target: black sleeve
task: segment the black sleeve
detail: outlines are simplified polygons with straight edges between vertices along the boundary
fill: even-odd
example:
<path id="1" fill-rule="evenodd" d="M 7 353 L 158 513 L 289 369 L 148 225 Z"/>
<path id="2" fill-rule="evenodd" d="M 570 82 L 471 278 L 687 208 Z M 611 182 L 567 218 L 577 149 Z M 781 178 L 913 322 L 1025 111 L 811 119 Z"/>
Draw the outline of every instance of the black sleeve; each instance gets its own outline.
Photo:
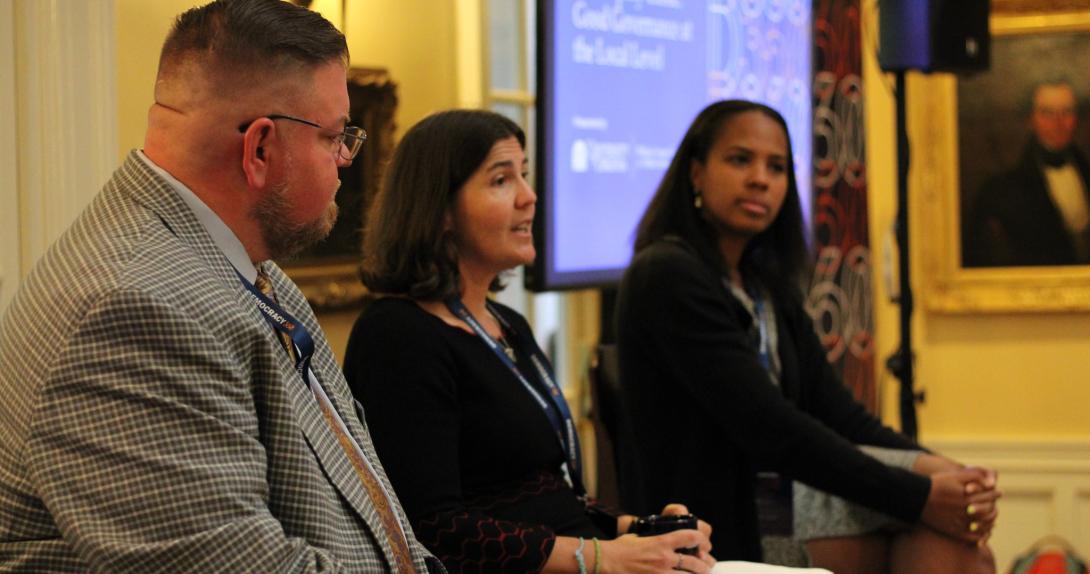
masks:
<path id="1" fill-rule="evenodd" d="M 435 331 L 440 325 L 423 311 L 407 307 L 411 302 L 378 303 L 383 308 L 372 314 L 365 311 L 353 328 L 345 354 L 345 375 L 355 397 L 362 403 L 373 442 L 399 499 L 410 518 L 415 535 L 451 572 L 472 571 L 495 572 L 537 572 L 543 567 L 555 542 L 555 534 L 549 527 L 495 519 L 464 504 L 460 474 L 459 447 L 461 419 L 457 385 L 457 366 L 451 352 Z"/>
<path id="2" fill-rule="evenodd" d="M 604 504 L 592 497 L 587 496 L 585 499 L 587 516 L 597 529 L 613 538 L 621 533 L 617 533 L 617 520 L 624 513 L 617 509 Z M 516 311 L 502 304 L 493 302 L 493 304 L 516 332 L 518 336 L 524 340 L 526 345 L 541 353 L 541 357 L 547 362 L 549 370 L 555 372 L 555 370 L 545 354 L 538 346 L 531 327 L 524 317 Z M 586 461 L 583 461 L 585 475 Z"/>
<path id="3" fill-rule="evenodd" d="M 836 374 L 826 357 L 826 353 L 814 330 L 811 318 L 800 305 L 796 304 L 789 309 L 785 309 L 785 323 L 790 326 L 790 336 L 794 339 L 800 366 L 800 375 L 806 381 L 802 386 L 802 408 L 843 437 L 855 444 L 876 446 L 897 449 L 921 449 L 914 441 L 886 426 L 858 402 Z"/>
<path id="4" fill-rule="evenodd" d="M 611 538 L 623 534 L 617 530 L 617 521 L 624 513 L 613 507 L 602 503 L 596 499 L 588 496 L 586 500 L 587 510 L 588 517 L 597 528 Z"/>
<path id="5" fill-rule="evenodd" d="M 622 340 L 638 341 L 639 352 L 647 354 L 659 368 L 659 374 L 693 398 L 694 416 L 707 417 L 723 430 L 722 437 L 751 458 L 803 482 L 911 522 L 918 518 L 930 490 L 930 479 L 889 467 L 860 452 L 852 443 L 788 401 L 770 381 L 749 342 L 740 314 L 732 305 L 720 278 L 687 249 L 667 242 L 648 249 L 636 257 L 625 280 L 623 307 L 628 309 Z M 701 437 L 706 441 L 715 442 L 715 437 Z"/>

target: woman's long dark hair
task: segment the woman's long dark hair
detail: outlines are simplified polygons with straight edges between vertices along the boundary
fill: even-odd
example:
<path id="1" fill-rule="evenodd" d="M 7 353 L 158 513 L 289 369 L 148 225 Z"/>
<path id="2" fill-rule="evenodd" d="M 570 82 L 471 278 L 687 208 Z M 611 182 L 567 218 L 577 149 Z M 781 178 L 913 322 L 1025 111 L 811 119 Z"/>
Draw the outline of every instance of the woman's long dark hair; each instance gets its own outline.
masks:
<path id="1" fill-rule="evenodd" d="M 809 273 L 810 259 L 804 235 L 804 226 L 789 134 L 785 120 L 777 111 L 763 104 L 740 100 L 727 100 L 714 103 L 703 109 L 690 126 L 638 226 L 635 243 L 636 253 L 666 236 L 677 236 L 692 246 L 706 263 L 725 275 L 729 272 L 718 249 L 714 229 L 694 203 L 694 189 L 690 175 L 693 161 L 706 164 L 710 151 L 729 120 L 745 112 L 759 112 L 775 121 L 783 130 L 787 144 L 787 193 L 780 211 L 768 228 L 751 239 L 744 250 L 739 266 L 741 273 L 750 281 L 754 280 L 777 296 L 799 300 L 803 281 Z"/>
<path id="2" fill-rule="evenodd" d="M 504 116 L 484 110 L 450 110 L 431 115 L 410 128 L 397 147 L 382 187 L 368 213 L 363 242 L 364 255 L 361 270 L 362 282 L 374 293 L 404 295 L 424 301 L 442 300 L 459 295 L 460 283 L 457 252 L 451 233 L 445 230 L 444 219 L 451 211 L 456 193 L 486 159 L 495 143 L 513 136 L 525 148 L 525 135 L 519 126 Z M 497 279 L 490 287 L 494 291 L 503 287 Z"/>

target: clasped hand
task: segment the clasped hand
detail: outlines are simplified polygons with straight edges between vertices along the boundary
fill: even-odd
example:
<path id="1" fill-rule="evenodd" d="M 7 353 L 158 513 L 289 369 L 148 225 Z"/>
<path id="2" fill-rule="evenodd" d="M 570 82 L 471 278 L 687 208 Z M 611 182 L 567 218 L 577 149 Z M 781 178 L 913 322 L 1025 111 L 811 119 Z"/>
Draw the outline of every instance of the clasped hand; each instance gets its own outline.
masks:
<path id="1" fill-rule="evenodd" d="M 935 530 L 952 537 L 972 544 L 983 544 L 990 535 L 998 515 L 997 501 L 1003 494 L 997 487 L 997 475 L 995 471 L 977 467 L 967 467 L 959 469 L 939 471 L 931 474 L 931 489 L 921 517 L 923 523 Z"/>

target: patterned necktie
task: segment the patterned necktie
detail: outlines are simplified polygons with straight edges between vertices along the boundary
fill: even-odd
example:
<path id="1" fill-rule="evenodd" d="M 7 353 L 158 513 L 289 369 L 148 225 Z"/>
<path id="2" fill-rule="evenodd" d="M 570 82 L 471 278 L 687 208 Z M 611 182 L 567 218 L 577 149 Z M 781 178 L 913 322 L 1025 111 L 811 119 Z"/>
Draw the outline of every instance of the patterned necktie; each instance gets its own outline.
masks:
<path id="1" fill-rule="evenodd" d="M 405 534 L 395 514 L 392 503 L 370 465 L 363 459 L 359 448 L 335 417 L 333 405 L 325 393 L 312 389 L 323 416 L 349 459 L 382 523 L 388 543 L 393 552 L 397 572 L 404 574 L 416 574 L 414 568 Z M 254 285 L 260 292 L 274 302 L 278 302 L 270 279 L 263 269 L 259 269 Z M 298 360 L 296 349 L 289 334 L 277 330 L 281 342 L 294 363 Z"/>

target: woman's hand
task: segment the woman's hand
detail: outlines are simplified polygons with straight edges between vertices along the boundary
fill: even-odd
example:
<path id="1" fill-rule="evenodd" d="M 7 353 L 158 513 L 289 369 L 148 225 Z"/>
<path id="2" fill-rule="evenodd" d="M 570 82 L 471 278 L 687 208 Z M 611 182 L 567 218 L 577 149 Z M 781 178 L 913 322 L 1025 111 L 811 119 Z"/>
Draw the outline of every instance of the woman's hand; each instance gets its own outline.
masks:
<path id="1" fill-rule="evenodd" d="M 581 546 L 584 567 L 588 574 L 597 570 L 600 574 L 673 574 L 677 571 L 685 571 L 697 574 L 709 574 L 716 561 L 709 554 L 711 546 L 706 535 L 697 530 L 686 529 L 655 536 L 639 537 L 633 534 L 626 534 L 614 540 L 599 540 L 597 546 L 591 540 L 584 540 Z M 542 572 L 546 574 L 579 573 L 575 553 L 580 546 L 577 538 L 558 536 Z M 681 554 L 678 549 L 698 548 L 698 555 Z M 596 546 L 601 554 L 595 555 Z"/>
<path id="2" fill-rule="evenodd" d="M 971 531 L 982 533 L 981 539 L 977 544 L 981 544 L 989 538 L 998 514 L 996 499 L 1002 495 L 999 491 L 995 497 L 988 493 L 997 489 L 998 475 L 995 470 L 979 467 L 968 467 L 956 461 L 941 455 L 929 453 L 923 453 L 917 457 L 912 467 L 914 472 L 928 476 L 932 476 L 942 472 L 955 471 L 968 468 L 979 470 L 984 473 L 983 478 L 980 482 L 969 482 L 963 485 L 965 494 L 969 498 L 966 508 L 966 514 L 969 518 L 969 527 Z"/>
<path id="3" fill-rule="evenodd" d="M 966 468 L 958 470 L 938 472 L 931 475 L 931 489 L 921 517 L 922 522 L 937 531 L 960 540 L 976 544 L 989 535 L 998 514 L 996 502 L 1002 493 L 995 488 L 995 474 L 980 468 Z M 990 484 L 991 488 L 985 488 L 984 484 Z"/>
<path id="4" fill-rule="evenodd" d="M 964 468 L 979 469 L 985 473 L 985 477 L 983 481 L 979 486 L 984 490 L 991 490 L 997 488 L 998 478 L 998 474 L 996 470 L 973 466 L 968 466 Z M 968 491 L 967 494 L 971 494 Z"/>
<path id="5" fill-rule="evenodd" d="M 600 571 L 604 574 L 642 573 L 671 574 L 675 571 L 685 571 L 700 574 L 709 573 L 716 562 L 709 554 L 711 546 L 707 536 L 699 531 L 691 530 L 679 530 L 656 536 L 639 537 L 630 534 L 622 536 L 614 540 L 601 542 Z M 680 553 L 676 550 L 695 547 L 700 550 L 696 556 Z M 587 561 L 588 571 L 591 562 Z"/>
<path id="6" fill-rule="evenodd" d="M 1002 492 L 997 487 L 997 477 L 995 471 L 980 468 L 986 474 L 983 483 L 969 483 L 965 485 L 965 491 L 970 501 L 967 512 L 970 517 L 970 530 L 974 528 L 973 524 L 976 523 L 975 529 L 983 534 L 977 543 L 982 546 L 990 536 L 995 524 L 998 514 L 997 500 L 1002 496 Z"/>
<path id="7" fill-rule="evenodd" d="M 601 541 L 600 571 L 607 574 L 633 572 L 637 573 L 668 572 L 681 570 L 696 573 L 709 572 L 716 560 L 710 555 L 711 545 L 709 540 L 712 530 L 708 523 L 698 519 L 697 530 L 680 530 L 657 536 L 638 537 L 627 533 L 636 517 L 632 515 L 622 515 L 617 518 L 618 534 L 625 534 L 614 541 Z M 661 515 L 680 515 L 691 514 L 685 505 L 675 503 L 664 506 Z M 696 547 L 696 555 L 680 554 L 677 549 Z M 586 563 L 589 571 L 592 567 L 592 556 L 587 554 Z"/>
<path id="8" fill-rule="evenodd" d="M 664 507 L 661 513 L 663 515 L 681 515 L 690 514 L 690 512 L 685 505 L 678 503 L 670 503 Z M 697 529 L 709 539 L 712 532 L 712 527 L 704 521 L 698 518 L 698 524 Z"/>
<path id="9" fill-rule="evenodd" d="M 978 468 L 984 471 L 985 475 L 984 480 L 978 485 L 985 490 L 989 490 L 994 489 L 997 485 L 997 471 L 981 467 L 969 466 L 964 465 L 956 461 L 941 455 L 930 453 L 921 453 L 912 466 L 912 470 L 918 474 L 929 476 L 940 472 L 953 471 L 968 468 Z"/>

